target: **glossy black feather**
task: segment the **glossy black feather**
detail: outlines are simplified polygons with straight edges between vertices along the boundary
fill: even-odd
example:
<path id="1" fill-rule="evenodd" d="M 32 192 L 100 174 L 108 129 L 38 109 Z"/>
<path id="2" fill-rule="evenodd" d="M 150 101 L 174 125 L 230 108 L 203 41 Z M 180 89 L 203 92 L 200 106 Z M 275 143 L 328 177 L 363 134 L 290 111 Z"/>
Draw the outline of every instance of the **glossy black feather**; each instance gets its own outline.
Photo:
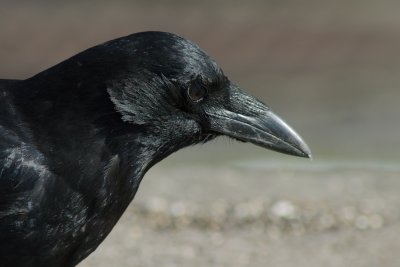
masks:
<path id="1" fill-rule="evenodd" d="M 74 266 L 94 251 L 112 229 L 137 192 L 141 180 L 149 168 L 170 154 L 186 146 L 208 141 L 221 134 L 286 153 L 306 157 L 310 155 L 309 149 L 297 134 L 267 107 L 256 99 L 243 92 L 226 78 L 215 62 L 193 43 L 173 34 L 160 32 L 144 32 L 113 40 L 89 49 L 26 80 L 0 80 L 0 266 Z"/>
<path id="2" fill-rule="evenodd" d="M 146 170 L 166 156 L 182 147 L 209 139 L 212 134 L 203 134 L 191 114 L 179 110 L 186 105 L 179 84 L 189 83 L 194 75 L 199 74 L 219 79 L 221 74 L 215 64 L 193 44 L 172 34 L 155 32 L 147 32 L 116 39 L 83 52 L 29 79 L 22 81 L 0 80 L 0 266 L 74 266 L 96 248 L 111 230 L 134 196 Z"/>

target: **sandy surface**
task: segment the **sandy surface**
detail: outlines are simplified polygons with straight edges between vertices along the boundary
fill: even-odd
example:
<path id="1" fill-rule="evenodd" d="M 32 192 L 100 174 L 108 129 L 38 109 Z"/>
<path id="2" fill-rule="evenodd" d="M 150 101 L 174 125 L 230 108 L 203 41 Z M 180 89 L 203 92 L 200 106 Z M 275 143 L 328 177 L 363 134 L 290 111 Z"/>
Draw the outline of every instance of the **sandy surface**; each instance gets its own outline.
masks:
<path id="1" fill-rule="evenodd" d="M 287 163 L 263 165 L 255 163 L 228 164 L 223 167 L 209 166 L 159 166 L 148 173 L 133 203 L 105 242 L 79 266 L 81 267 L 100 266 L 312 266 L 351 266 L 355 267 L 400 266 L 400 261 L 397 254 L 400 250 L 400 225 L 399 166 L 384 164 L 346 164 L 315 161 L 311 164 L 293 165 Z"/>

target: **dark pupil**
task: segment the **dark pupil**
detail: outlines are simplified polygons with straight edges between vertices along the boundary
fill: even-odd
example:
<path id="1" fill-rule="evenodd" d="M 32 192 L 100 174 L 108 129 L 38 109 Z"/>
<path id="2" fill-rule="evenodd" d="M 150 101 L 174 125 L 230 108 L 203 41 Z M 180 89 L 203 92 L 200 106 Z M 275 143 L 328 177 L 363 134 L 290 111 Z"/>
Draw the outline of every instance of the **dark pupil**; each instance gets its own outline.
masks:
<path id="1" fill-rule="evenodd" d="M 188 91 L 188 95 L 192 101 L 197 102 L 202 100 L 205 95 L 206 91 L 205 88 L 199 85 L 193 85 L 189 87 Z"/>

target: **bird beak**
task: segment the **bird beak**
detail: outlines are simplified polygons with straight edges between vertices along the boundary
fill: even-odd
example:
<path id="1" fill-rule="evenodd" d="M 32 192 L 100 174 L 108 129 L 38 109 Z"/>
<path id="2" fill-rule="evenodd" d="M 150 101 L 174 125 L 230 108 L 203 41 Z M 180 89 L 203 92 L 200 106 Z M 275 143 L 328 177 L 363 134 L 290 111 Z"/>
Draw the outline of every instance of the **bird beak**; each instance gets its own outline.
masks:
<path id="1" fill-rule="evenodd" d="M 231 86 L 229 103 L 223 108 L 206 111 L 207 115 L 209 116 L 210 130 L 222 134 L 226 135 L 245 142 L 250 142 L 259 146 L 279 152 L 291 155 L 302 157 L 311 158 L 311 152 L 307 145 L 297 133 L 266 106 L 255 98 L 243 92 L 235 86 Z"/>

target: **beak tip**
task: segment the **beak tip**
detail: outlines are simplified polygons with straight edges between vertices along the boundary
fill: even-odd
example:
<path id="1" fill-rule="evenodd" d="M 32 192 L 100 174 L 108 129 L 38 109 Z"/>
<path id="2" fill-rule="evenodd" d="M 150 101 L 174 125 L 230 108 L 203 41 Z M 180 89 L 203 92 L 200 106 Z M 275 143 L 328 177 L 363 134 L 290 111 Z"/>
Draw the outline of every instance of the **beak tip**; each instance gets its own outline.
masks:
<path id="1" fill-rule="evenodd" d="M 303 148 L 303 150 L 302 148 L 304 155 L 305 153 L 306 157 L 312 159 L 312 155 L 311 150 L 305 142 Z"/>
<path id="2" fill-rule="evenodd" d="M 307 151 L 307 152 L 303 154 L 304 159 L 305 158 L 309 158 L 307 159 L 313 160 L 313 157 L 310 151 Z"/>
<path id="3" fill-rule="evenodd" d="M 298 147 L 299 154 L 298 154 L 300 157 L 307 158 L 311 160 L 313 159 L 313 157 L 310 149 L 307 144 L 303 141 L 302 140 L 300 147 Z"/>
<path id="4" fill-rule="evenodd" d="M 295 156 L 301 157 L 303 158 L 307 158 L 311 160 L 313 159 L 313 157 L 310 151 L 311 150 L 296 149 L 296 151 L 292 151 L 287 154 L 289 154 Z"/>

